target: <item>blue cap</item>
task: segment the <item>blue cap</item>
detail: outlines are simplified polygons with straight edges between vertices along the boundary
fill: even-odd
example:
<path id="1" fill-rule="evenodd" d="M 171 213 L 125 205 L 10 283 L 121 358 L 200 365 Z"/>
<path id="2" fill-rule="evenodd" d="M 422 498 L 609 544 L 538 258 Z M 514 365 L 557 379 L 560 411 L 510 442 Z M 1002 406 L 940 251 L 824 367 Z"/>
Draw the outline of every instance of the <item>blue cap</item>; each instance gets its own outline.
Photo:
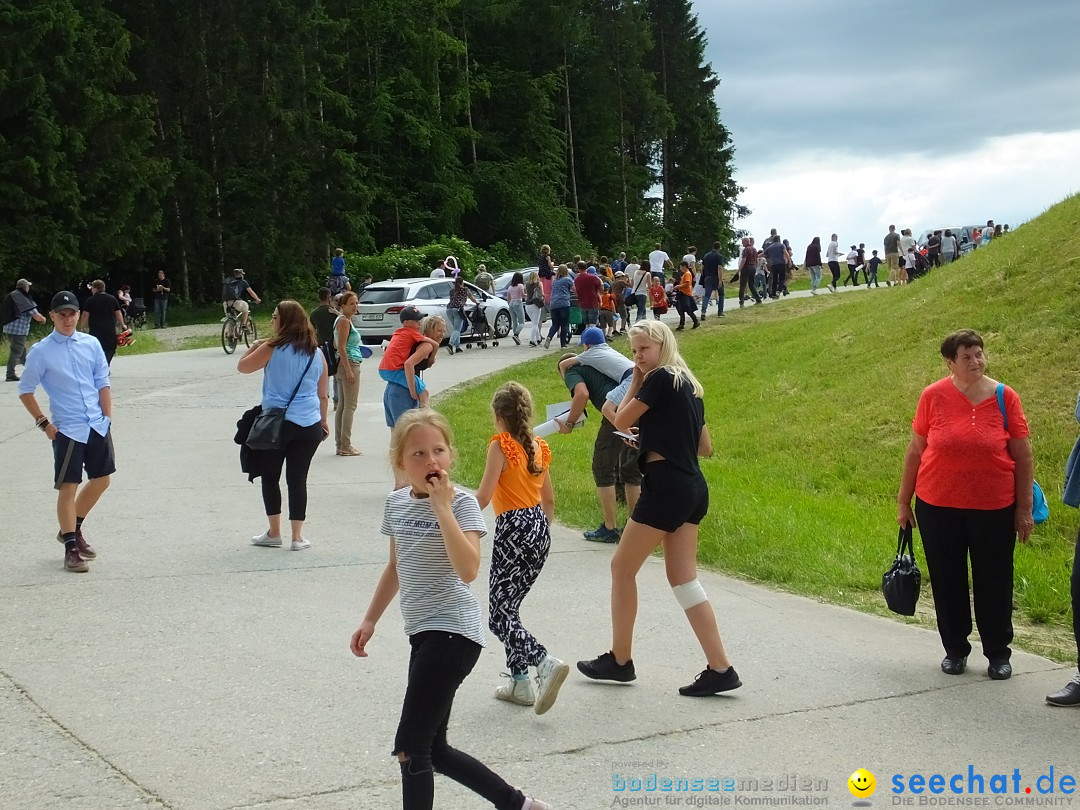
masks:
<path id="1" fill-rule="evenodd" d="M 603 331 L 599 328 L 594 326 L 590 326 L 583 331 L 580 340 L 580 344 L 592 346 L 605 344 L 606 340 Z"/>
<path id="2" fill-rule="evenodd" d="M 596 267 L 590 265 L 587 269 L 588 274 L 598 275 L 598 271 Z"/>

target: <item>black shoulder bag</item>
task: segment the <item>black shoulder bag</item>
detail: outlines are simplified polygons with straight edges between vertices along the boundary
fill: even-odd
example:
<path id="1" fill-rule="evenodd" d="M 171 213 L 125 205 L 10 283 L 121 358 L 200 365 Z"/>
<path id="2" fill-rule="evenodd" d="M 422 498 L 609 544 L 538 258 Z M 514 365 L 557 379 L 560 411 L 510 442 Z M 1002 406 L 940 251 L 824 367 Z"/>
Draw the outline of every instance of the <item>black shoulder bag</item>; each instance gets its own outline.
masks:
<path id="1" fill-rule="evenodd" d="M 281 435 L 287 409 L 294 399 L 314 359 L 314 352 L 298 381 L 285 407 L 264 409 L 256 416 L 251 426 L 246 442 L 247 447 L 253 450 L 277 450 L 281 448 Z"/>
<path id="2" fill-rule="evenodd" d="M 882 576 L 882 591 L 890 610 L 900 615 L 913 616 L 916 610 L 916 604 L 921 590 L 921 574 L 914 557 L 912 527 L 908 526 L 899 530 L 898 543 L 895 559 L 889 569 Z"/>

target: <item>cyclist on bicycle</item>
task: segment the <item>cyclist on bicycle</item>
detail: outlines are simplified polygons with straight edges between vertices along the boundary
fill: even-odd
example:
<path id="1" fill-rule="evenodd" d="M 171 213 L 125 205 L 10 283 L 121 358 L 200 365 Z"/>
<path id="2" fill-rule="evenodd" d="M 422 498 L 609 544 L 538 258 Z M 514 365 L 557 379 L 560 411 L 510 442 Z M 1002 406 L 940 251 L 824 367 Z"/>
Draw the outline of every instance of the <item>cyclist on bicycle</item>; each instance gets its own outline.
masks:
<path id="1" fill-rule="evenodd" d="M 230 306 L 240 315 L 241 325 L 244 330 L 248 329 L 249 315 L 248 298 L 255 303 L 262 303 L 260 298 L 244 277 L 244 269 L 236 268 L 232 271 L 233 279 L 227 279 L 223 286 L 223 308 L 227 316 Z"/>

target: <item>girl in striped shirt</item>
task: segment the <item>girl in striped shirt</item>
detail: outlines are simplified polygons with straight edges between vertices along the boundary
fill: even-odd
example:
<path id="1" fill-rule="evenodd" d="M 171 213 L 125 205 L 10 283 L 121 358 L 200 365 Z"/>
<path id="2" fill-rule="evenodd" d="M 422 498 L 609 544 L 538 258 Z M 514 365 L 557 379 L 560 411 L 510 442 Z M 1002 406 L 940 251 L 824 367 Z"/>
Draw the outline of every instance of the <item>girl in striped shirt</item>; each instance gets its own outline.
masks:
<path id="1" fill-rule="evenodd" d="M 407 686 L 393 751 L 401 767 L 404 810 L 431 810 L 434 802 L 434 773 L 436 769 L 480 795 L 502 810 L 551 810 L 548 804 L 528 798 L 470 755 L 452 748 L 447 741 L 447 727 L 456 691 L 478 660 L 485 638 L 480 606 L 468 585 L 478 576 L 481 538 L 487 530 L 475 496 L 455 488 L 447 476 L 452 459 L 452 435 L 446 418 L 429 408 L 406 411 L 396 422 L 390 440 L 390 460 L 398 475 L 408 481 L 408 485 L 387 495 L 382 531 L 390 537 L 390 557 L 361 624 L 353 634 L 350 646 L 354 656 L 365 657 L 377 623 L 397 593 L 411 649 Z"/>

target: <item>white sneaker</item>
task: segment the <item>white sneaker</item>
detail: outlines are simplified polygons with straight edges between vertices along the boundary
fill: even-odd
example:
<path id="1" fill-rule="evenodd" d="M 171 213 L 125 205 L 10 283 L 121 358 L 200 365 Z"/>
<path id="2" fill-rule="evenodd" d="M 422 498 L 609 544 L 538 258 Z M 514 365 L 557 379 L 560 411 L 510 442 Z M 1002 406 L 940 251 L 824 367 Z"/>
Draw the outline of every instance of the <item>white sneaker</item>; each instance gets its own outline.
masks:
<path id="1" fill-rule="evenodd" d="M 281 537 L 271 537 L 268 532 L 263 534 L 258 536 L 251 537 L 251 544 L 256 546 L 271 547 L 278 547 L 282 546 L 282 541 Z"/>
<path id="2" fill-rule="evenodd" d="M 498 687 L 495 692 L 496 699 L 524 706 L 533 706 L 535 699 L 532 686 L 528 679 L 520 680 L 515 680 L 504 672 L 502 676 L 508 678 L 509 682 Z"/>
<path id="3" fill-rule="evenodd" d="M 549 804 L 540 800 L 527 797 L 522 807 L 522 810 L 553 810 L 552 806 Z"/>
<path id="4" fill-rule="evenodd" d="M 309 548 L 312 544 L 307 540 L 303 538 L 297 540 L 292 540 L 290 548 L 291 551 L 298 551 L 303 550 Z"/>
<path id="5" fill-rule="evenodd" d="M 549 710 L 556 700 L 560 688 L 569 673 L 569 668 L 567 664 L 549 654 L 537 665 L 537 698 L 534 705 L 534 712 L 538 715 L 543 714 Z"/>

